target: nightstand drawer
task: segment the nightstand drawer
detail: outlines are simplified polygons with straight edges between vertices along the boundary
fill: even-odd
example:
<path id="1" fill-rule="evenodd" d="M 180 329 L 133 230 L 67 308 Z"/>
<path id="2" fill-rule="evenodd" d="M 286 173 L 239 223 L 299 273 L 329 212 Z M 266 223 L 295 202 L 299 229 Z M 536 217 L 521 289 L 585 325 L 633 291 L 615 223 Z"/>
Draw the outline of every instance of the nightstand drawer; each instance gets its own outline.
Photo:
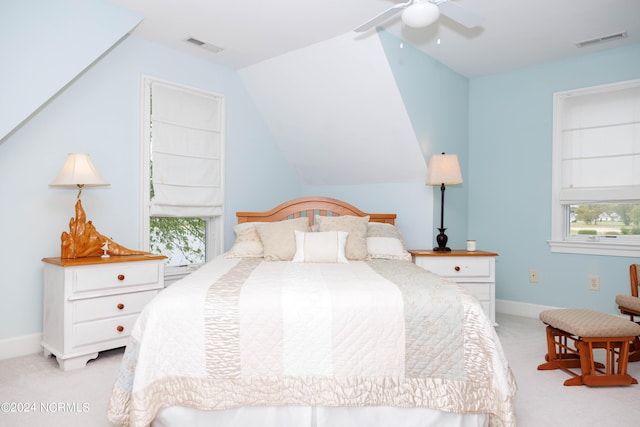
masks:
<path id="1" fill-rule="evenodd" d="M 464 288 L 478 300 L 488 318 L 495 324 L 495 262 L 498 254 L 493 252 L 481 251 L 452 250 L 447 252 L 441 252 L 430 250 L 410 250 L 413 262 L 417 265 L 440 276 L 453 280 L 459 285 Z"/>
<path id="2" fill-rule="evenodd" d="M 473 295 L 480 301 L 490 301 L 492 297 L 492 287 L 486 283 L 459 283 L 459 285 L 469 291 Z"/>
<path id="3" fill-rule="evenodd" d="M 74 348 L 119 338 L 125 338 L 129 336 L 137 318 L 138 314 L 131 315 L 82 323 L 73 326 L 73 346 Z"/>
<path id="4" fill-rule="evenodd" d="M 78 323 L 110 317 L 121 316 L 131 314 L 136 314 L 142 311 L 145 305 L 150 301 L 159 293 L 156 289 L 151 291 L 130 293 L 110 296 L 106 297 L 92 298 L 81 300 L 73 301 L 73 323 Z"/>
<path id="5" fill-rule="evenodd" d="M 115 265 L 111 265 L 78 269 L 75 271 L 73 292 L 84 292 L 123 287 L 141 285 L 155 285 L 156 289 L 160 287 L 160 270 L 157 263 L 123 263 Z"/>
<path id="6" fill-rule="evenodd" d="M 452 278 L 488 278 L 492 276 L 491 259 L 484 257 L 457 257 L 453 258 L 441 257 L 421 257 L 416 260 L 416 264 L 441 276 Z"/>

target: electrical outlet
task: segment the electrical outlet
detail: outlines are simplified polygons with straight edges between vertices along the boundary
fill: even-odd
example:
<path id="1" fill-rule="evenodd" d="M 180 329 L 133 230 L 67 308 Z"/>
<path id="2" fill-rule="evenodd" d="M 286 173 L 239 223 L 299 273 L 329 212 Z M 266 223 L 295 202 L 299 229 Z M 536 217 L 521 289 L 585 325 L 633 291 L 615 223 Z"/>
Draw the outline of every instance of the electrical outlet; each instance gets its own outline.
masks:
<path id="1" fill-rule="evenodd" d="M 592 291 L 599 291 L 600 289 L 600 279 L 599 275 L 589 275 L 588 278 L 588 289 Z"/>
<path id="2" fill-rule="evenodd" d="M 529 282 L 532 283 L 537 283 L 538 281 L 538 271 L 536 270 L 529 270 Z"/>

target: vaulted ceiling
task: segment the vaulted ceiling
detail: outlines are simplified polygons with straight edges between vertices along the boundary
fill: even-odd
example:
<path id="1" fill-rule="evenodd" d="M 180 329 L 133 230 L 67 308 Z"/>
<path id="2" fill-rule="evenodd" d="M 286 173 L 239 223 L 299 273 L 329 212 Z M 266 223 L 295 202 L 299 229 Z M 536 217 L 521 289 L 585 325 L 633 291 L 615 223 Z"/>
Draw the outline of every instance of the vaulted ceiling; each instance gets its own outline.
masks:
<path id="1" fill-rule="evenodd" d="M 417 135 L 375 29 L 356 34 L 353 29 L 400 1 L 382 0 L 242 0 L 106 0 L 142 14 L 145 18 L 132 34 L 238 69 L 256 103 L 261 110 L 281 150 L 296 171 L 303 184 L 318 185 L 424 181 L 429 150 Z M 444 16 L 427 28 L 413 29 L 403 25 L 399 13 L 381 23 L 383 29 L 398 37 L 398 44 L 410 44 L 456 73 L 471 77 L 500 72 L 640 41 L 640 2 L 633 0 L 451 0 L 485 19 L 480 27 L 469 29 Z M 610 35 L 624 32 L 626 37 L 578 49 L 576 42 Z M 191 37 L 207 44 L 201 48 L 186 41 Z M 466 126 L 464 114 L 454 126 Z"/>
<path id="2" fill-rule="evenodd" d="M 469 77 L 499 72 L 629 44 L 640 42 L 640 1 L 634 0 L 452 0 L 458 5 L 485 18 L 479 28 L 468 29 L 442 15 L 435 24 L 423 29 L 412 29 L 402 25 L 399 14 L 382 23 L 383 27 L 399 36 L 457 72 Z M 365 21 L 403 0 L 214 0 L 106 0 L 141 13 L 145 18 L 133 33 L 163 44 L 194 53 L 237 69 L 350 32 Z M 578 48 L 575 43 L 627 31 L 628 38 Z M 220 53 L 214 53 L 185 42 L 190 37 L 224 48 Z"/>
<path id="3" fill-rule="evenodd" d="M 240 70 L 240 74 L 275 136 L 281 150 L 304 184 L 323 185 L 422 181 L 427 177 L 424 157 L 380 40 L 377 35 L 354 41 L 354 35 L 349 33 L 303 49 L 287 53 Z"/>

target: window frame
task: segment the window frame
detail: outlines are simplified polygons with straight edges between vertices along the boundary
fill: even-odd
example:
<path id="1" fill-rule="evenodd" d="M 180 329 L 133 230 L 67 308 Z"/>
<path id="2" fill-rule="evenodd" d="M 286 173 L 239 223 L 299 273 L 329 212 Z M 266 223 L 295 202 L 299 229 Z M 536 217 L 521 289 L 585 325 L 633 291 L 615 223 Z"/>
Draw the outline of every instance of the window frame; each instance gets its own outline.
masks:
<path id="1" fill-rule="evenodd" d="M 223 95 L 208 91 L 179 84 L 142 74 L 141 81 L 141 104 L 140 139 L 139 143 L 141 164 L 140 171 L 139 194 L 140 217 L 139 221 L 140 239 L 144 251 L 150 251 L 150 178 L 150 158 L 151 154 L 150 143 L 150 99 L 148 92 L 151 82 L 158 82 L 191 91 L 201 92 L 219 96 L 224 99 Z M 224 248 L 224 205 L 221 215 L 212 217 L 202 217 L 205 221 L 205 263 L 223 253 Z M 165 283 L 169 284 L 185 276 L 200 267 L 200 264 L 184 266 L 165 266 Z M 225 109 L 223 100 L 221 112 L 221 181 L 222 197 L 224 201 L 225 151 Z"/>
<path id="2" fill-rule="evenodd" d="M 640 238 L 630 237 L 614 237 L 579 235 L 570 235 L 570 205 L 561 203 L 560 195 L 562 188 L 562 124 L 564 113 L 562 102 L 569 96 L 618 90 L 626 86 L 633 87 L 640 87 L 640 79 L 553 93 L 553 100 L 552 196 L 552 237 L 548 242 L 552 252 L 561 253 L 631 257 L 640 257 Z M 627 198 L 619 201 L 640 203 L 640 194 L 637 199 Z M 599 201 L 583 200 L 580 204 L 593 204 Z"/>

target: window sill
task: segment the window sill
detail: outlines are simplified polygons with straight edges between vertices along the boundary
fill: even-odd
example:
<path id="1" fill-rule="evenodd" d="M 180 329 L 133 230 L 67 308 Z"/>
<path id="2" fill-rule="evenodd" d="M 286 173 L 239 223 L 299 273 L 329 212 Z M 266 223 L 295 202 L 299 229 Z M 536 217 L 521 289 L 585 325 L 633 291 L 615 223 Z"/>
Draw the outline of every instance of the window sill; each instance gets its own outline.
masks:
<path id="1" fill-rule="evenodd" d="M 640 246 L 636 244 L 608 243 L 600 241 L 587 242 L 581 241 L 560 241 L 550 240 L 548 242 L 553 253 L 566 253 L 592 255 L 611 256 L 634 257 L 640 257 Z"/>
<path id="2" fill-rule="evenodd" d="M 187 276 L 196 270 L 201 266 L 199 265 L 190 265 L 192 266 L 176 267 L 169 267 L 165 268 L 165 273 L 164 277 L 165 281 L 165 288 L 177 281 Z"/>

